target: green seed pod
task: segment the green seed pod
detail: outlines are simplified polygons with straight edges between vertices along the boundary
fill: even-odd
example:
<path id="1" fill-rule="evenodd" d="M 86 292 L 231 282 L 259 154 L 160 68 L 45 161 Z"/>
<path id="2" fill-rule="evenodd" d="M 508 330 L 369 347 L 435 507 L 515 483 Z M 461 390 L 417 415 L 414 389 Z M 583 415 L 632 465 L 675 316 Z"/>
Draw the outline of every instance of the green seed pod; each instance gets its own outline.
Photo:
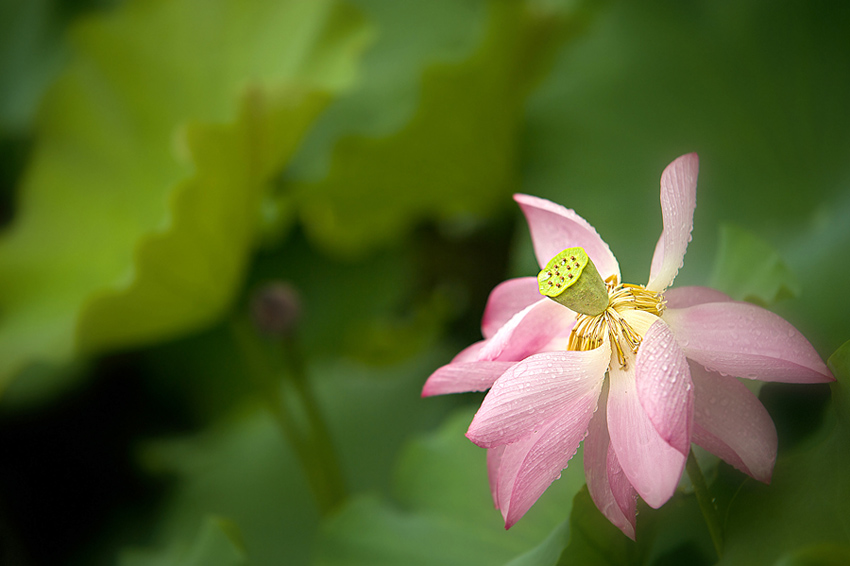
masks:
<path id="1" fill-rule="evenodd" d="M 551 259 L 546 266 L 537 276 L 540 293 L 578 313 L 594 316 L 603 313 L 608 306 L 609 302 L 607 287 L 584 249 L 579 247 L 564 250 Z"/>

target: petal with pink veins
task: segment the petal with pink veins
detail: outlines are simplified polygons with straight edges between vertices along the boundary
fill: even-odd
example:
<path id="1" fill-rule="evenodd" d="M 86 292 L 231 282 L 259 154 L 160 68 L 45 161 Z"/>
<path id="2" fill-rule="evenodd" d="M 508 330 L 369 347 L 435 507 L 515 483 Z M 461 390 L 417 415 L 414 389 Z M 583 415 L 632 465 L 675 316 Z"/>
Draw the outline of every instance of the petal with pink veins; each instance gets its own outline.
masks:
<path id="1" fill-rule="evenodd" d="M 585 475 L 589 493 L 593 501 L 606 518 L 619 528 L 631 539 L 635 540 L 636 500 L 636 493 L 624 475 L 614 452 L 611 448 L 608 432 L 606 404 L 608 393 L 607 381 L 600 395 L 597 410 L 589 424 L 587 436 L 584 441 L 584 461 Z"/>
<path id="2" fill-rule="evenodd" d="M 562 470 L 566 468 L 587 431 L 588 424 L 597 405 L 598 395 L 594 397 L 583 397 L 581 409 L 573 405 L 565 411 L 555 415 L 543 426 L 514 443 L 506 445 L 501 456 L 497 490 L 499 501 L 499 508 L 502 512 L 506 528 L 510 528 L 524 515 L 554 480 L 559 478 Z"/>
<path id="3" fill-rule="evenodd" d="M 496 380 L 473 419 L 466 436 L 476 444 L 487 448 L 516 442 L 526 436 L 536 433 L 556 416 L 563 421 L 580 421 L 588 407 L 595 408 L 605 371 L 610 359 L 610 348 L 606 343 L 592 351 L 562 351 L 534 355 L 512 366 Z"/>
<path id="4" fill-rule="evenodd" d="M 696 191 L 699 162 L 696 152 L 678 158 L 668 165 L 662 173 L 660 195 L 663 223 L 663 229 L 652 260 L 650 280 L 647 289 L 654 291 L 662 291 L 671 285 L 683 263 L 687 246 L 690 241 L 693 224 L 693 215 L 696 204 Z"/>
<path id="5" fill-rule="evenodd" d="M 426 397 L 438 395 L 476 391 L 484 391 L 490 388 L 499 376 L 509 369 L 516 362 L 500 362 L 486 361 L 484 362 L 450 363 L 441 367 L 430 376 L 423 387 L 422 396 Z"/>
<path id="6" fill-rule="evenodd" d="M 508 320 L 491 338 L 487 339 L 478 353 L 478 361 L 518 361 L 541 351 L 556 338 L 569 331 L 575 323 L 575 314 L 565 307 L 549 299 L 542 299 L 523 309 Z"/>
<path id="7" fill-rule="evenodd" d="M 684 468 L 686 457 L 678 450 L 674 448 L 659 435 L 639 401 L 635 383 L 634 356 L 627 350 L 627 369 L 623 369 L 615 362 L 609 370 L 610 388 L 607 409 L 607 419 L 610 439 L 620 465 L 629 481 L 641 497 L 654 509 L 664 504 L 674 493 Z"/>
<path id="8" fill-rule="evenodd" d="M 672 446 L 686 456 L 690 449 L 690 440 L 694 402 L 694 393 L 687 360 L 669 328 L 662 320 L 658 319 L 651 326 L 642 340 L 636 357 L 635 370 L 635 383 L 638 397 L 642 406 L 659 435 Z"/>
<path id="9" fill-rule="evenodd" d="M 541 269 L 556 255 L 565 249 L 572 247 L 582 247 L 590 257 L 603 279 L 613 275 L 620 279 L 620 270 L 615 257 L 606 244 L 591 225 L 574 211 L 541 198 L 516 193 L 513 198 L 520 206 L 528 223 L 536 256 Z"/>
<path id="10" fill-rule="evenodd" d="M 682 309 L 668 309 L 663 315 L 687 357 L 698 362 L 708 369 L 727 375 L 769 381 L 810 383 L 834 381 L 833 377 L 815 350 L 800 332 L 778 315 L 749 303 L 735 302 L 701 304 Z"/>
<path id="11" fill-rule="evenodd" d="M 667 308 L 684 308 L 704 303 L 717 302 L 728 302 L 733 300 L 729 296 L 724 293 L 708 287 L 696 286 L 686 286 L 669 289 L 663 293 Z"/>
<path id="12" fill-rule="evenodd" d="M 735 378 L 709 372 L 697 364 L 691 362 L 691 370 L 696 396 L 692 441 L 745 473 L 765 483 L 770 482 L 777 452 L 777 433 L 771 417 L 756 396 Z"/>
<path id="13" fill-rule="evenodd" d="M 490 338 L 517 313 L 534 303 L 544 300 L 540 292 L 536 277 L 523 277 L 505 281 L 496 286 L 489 295 L 482 321 L 482 333 L 485 338 Z"/>
<path id="14" fill-rule="evenodd" d="M 615 499 L 621 511 L 626 518 L 631 517 L 633 523 L 636 519 L 637 511 L 637 493 L 625 474 L 620 464 L 612 445 L 609 443 L 606 461 L 608 481 Z M 632 534 L 636 525 L 632 523 Z M 628 532 L 624 532 L 628 537 Z"/>

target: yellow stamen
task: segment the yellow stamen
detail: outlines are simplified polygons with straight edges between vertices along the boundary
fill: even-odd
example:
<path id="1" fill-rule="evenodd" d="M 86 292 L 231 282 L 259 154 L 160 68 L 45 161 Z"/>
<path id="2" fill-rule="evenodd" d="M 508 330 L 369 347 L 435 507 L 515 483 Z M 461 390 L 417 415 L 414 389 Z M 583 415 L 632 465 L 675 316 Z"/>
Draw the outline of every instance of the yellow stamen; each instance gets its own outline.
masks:
<path id="1" fill-rule="evenodd" d="M 662 294 L 649 291 L 642 286 L 630 284 L 618 284 L 617 276 L 611 276 L 605 282 L 608 290 L 609 304 L 605 311 L 597 315 L 578 314 L 575 325 L 570 335 L 567 350 L 584 351 L 595 349 L 603 344 L 606 333 L 622 369 L 626 367 L 626 358 L 623 348 L 629 348 L 634 354 L 638 351 L 642 338 L 625 319 L 622 313 L 631 310 L 645 311 L 657 316 L 661 315 L 666 307 Z"/>

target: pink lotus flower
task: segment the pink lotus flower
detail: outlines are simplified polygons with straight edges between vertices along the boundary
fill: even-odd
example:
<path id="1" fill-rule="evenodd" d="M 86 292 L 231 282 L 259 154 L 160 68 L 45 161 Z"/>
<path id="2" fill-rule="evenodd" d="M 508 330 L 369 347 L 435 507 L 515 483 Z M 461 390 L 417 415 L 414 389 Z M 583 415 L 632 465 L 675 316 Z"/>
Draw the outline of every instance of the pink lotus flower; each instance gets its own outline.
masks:
<path id="1" fill-rule="evenodd" d="M 509 529 L 560 475 L 584 439 L 584 465 L 589 492 L 600 511 L 629 537 L 634 538 L 637 494 L 654 509 L 665 503 L 677 488 L 692 441 L 759 481 L 770 482 L 778 443 L 773 423 L 761 403 L 736 377 L 783 382 L 816 383 L 834 379 L 814 348 L 789 322 L 766 310 L 705 287 L 669 288 L 683 263 L 692 228 L 698 166 L 696 153 L 677 158 L 661 175 L 661 202 L 664 226 L 652 260 L 650 280 L 646 286 L 622 285 L 617 260 L 592 226 L 573 211 L 537 197 L 514 195 L 529 224 L 535 253 L 542 268 L 565 248 L 582 247 L 606 283 L 608 306 L 600 315 L 579 314 L 540 294 L 539 278 L 526 277 L 505 281 L 492 291 L 482 322 L 483 340 L 462 351 L 451 363 L 437 370 L 424 385 L 423 396 L 490 389 L 466 434 L 477 445 L 488 448 L 488 471 L 493 498 Z"/>

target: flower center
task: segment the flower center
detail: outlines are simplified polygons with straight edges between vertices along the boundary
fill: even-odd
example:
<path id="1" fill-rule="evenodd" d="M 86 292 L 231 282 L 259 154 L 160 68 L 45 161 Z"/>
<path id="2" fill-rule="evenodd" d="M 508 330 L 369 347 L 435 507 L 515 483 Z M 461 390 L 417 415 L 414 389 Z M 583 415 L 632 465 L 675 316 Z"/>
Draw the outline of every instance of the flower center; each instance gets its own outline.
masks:
<path id="1" fill-rule="evenodd" d="M 641 285 L 619 284 L 616 276 L 611 276 L 605 281 L 608 292 L 608 306 L 602 313 L 595 315 L 577 314 L 576 323 L 569 338 L 567 349 L 575 351 L 587 351 L 601 346 L 605 336 L 608 336 L 621 368 L 625 368 L 627 363 L 624 349 L 628 348 L 636 354 L 643 337 L 622 317 L 624 312 L 631 310 L 645 311 L 659 317 L 665 309 L 665 302 L 661 293 L 649 291 Z"/>

